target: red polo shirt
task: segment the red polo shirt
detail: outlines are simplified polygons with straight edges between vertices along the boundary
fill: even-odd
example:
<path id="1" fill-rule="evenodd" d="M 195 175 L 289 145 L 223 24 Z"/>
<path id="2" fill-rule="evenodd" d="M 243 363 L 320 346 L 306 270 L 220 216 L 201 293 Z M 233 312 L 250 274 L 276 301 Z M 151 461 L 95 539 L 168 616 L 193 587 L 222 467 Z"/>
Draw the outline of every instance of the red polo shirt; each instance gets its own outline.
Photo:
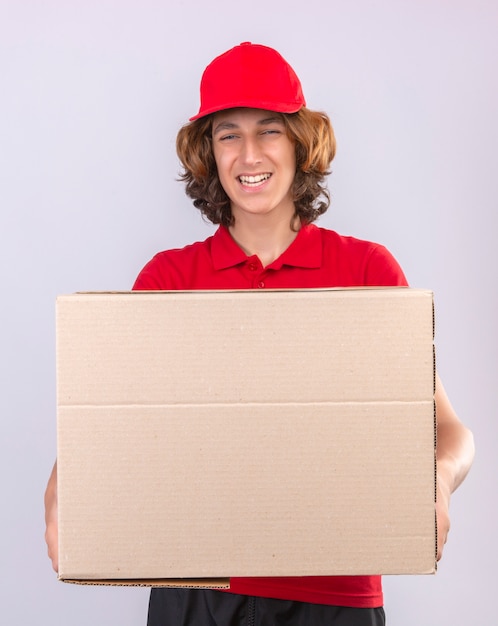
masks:
<path id="1" fill-rule="evenodd" d="M 227 229 L 220 227 L 215 234 L 204 241 L 189 245 L 184 248 L 160 252 L 145 266 L 135 282 L 134 289 L 147 290 L 242 289 L 267 288 L 305 288 L 344 287 L 370 285 L 375 286 L 394 286 L 407 284 L 402 271 L 393 257 L 384 247 L 377 244 L 339 235 L 333 231 L 310 225 L 301 228 L 295 239 L 283 254 L 267 267 L 263 267 L 257 256 L 247 256 L 232 238 Z"/>
<path id="2" fill-rule="evenodd" d="M 312 224 L 301 228 L 295 239 L 282 255 L 267 267 L 263 267 L 257 255 L 247 256 L 235 242 L 226 228 L 221 227 L 208 239 L 179 249 L 160 252 L 145 266 L 135 282 L 134 289 L 141 290 L 249 289 L 264 288 L 308 288 L 374 286 L 406 286 L 407 281 L 399 265 L 390 253 L 382 245 L 343 236 Z M 326 577 L 231 578 L 230 591 L 235 593 L 332 605 L 366 608 L 378 607 L 384 603 L 380 576 L 337 576 Z"/>

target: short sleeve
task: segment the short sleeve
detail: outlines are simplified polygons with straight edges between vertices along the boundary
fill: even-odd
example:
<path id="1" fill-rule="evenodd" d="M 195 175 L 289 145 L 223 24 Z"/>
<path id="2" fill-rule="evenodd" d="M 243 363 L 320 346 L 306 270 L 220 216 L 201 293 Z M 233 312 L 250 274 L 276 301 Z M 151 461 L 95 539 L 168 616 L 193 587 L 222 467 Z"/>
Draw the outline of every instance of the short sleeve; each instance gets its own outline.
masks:
<path id="1" fill-rule="evenodd" d="M 166 263 L 164 261 L 161 254 L 157 254 L 143 268 L 138 275 L 132 288 L 132 290 L 142 290 L 146 291 L 165 290 L 171 288 L 168 284 Z"/>
<path id="2" fill-rule="evenodd" d="M 402 268 L 392 254 L 383 245 L 377 244 L 371 250 L 366 266 L 365 284 L 371 286 L 408 286 L 408 282 Z"/>

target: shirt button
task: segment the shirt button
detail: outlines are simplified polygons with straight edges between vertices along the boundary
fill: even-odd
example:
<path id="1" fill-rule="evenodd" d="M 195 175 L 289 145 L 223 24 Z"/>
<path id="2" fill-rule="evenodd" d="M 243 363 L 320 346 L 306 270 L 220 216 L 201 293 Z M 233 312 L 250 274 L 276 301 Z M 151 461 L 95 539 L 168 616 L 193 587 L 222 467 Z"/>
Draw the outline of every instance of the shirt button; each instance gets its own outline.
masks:
<path id="1" fill-rule="evenodd" d="M 251 271 L 255 271 L 259 268 L 258 267 L 256 263 L 249 263 L 248 265 L 248 269 Z"/>
<path id="2" fill-rule="evenodd" d="M 258 284 L 258 288 L 264 288 L 265 286 L 265 285 L 264 281 L 259 281 Z"/>

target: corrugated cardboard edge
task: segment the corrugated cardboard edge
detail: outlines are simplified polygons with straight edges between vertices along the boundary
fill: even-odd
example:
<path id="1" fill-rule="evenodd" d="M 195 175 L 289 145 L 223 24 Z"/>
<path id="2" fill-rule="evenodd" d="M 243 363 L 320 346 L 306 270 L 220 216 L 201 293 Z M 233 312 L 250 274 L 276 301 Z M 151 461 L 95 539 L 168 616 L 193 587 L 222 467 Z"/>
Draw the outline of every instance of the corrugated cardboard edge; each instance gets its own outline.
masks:
<path id="1" fill-rule="evenodd" d="M 170 588 L 207 589 L 230 589 L 230 583 L 229 579 L 152 579 L 128 580 L 124 579 L 104 580 L 97 579 L 93 580 L 88 579 L 84 580 L 75 580 L 59 578 L 60 581 L 67 583 L 90 586 L 98 585 L 113 586 L 153 587 Z"/>

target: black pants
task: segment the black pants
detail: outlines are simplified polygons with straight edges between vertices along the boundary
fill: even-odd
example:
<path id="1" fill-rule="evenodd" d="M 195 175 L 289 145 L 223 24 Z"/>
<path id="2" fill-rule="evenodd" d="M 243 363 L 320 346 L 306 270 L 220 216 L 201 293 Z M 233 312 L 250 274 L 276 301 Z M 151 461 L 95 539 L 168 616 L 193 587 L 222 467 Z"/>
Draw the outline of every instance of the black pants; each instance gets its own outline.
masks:
<path id="1" fill-rule="evenodd" d="M 284 600 L 279 600 L 233 594 L 211 590 L 167 589 L 154 588 L 151 592 L 147 626 L 303 626 L 385 626 L 384 612 L 382 608 L 365 609 L 331 606 Z"/>

